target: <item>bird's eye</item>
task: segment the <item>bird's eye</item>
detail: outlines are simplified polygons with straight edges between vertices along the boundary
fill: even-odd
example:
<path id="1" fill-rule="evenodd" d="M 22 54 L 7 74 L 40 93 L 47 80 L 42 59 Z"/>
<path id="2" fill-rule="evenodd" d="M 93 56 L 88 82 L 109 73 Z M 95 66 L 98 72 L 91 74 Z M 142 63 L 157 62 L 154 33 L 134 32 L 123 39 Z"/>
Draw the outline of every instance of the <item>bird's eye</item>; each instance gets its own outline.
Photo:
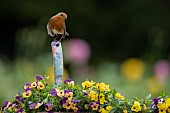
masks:
<path id="1" fill-rule="evenodd" d="M 63 16 L 63 14 L 59 14 L 62 16 Z"/>

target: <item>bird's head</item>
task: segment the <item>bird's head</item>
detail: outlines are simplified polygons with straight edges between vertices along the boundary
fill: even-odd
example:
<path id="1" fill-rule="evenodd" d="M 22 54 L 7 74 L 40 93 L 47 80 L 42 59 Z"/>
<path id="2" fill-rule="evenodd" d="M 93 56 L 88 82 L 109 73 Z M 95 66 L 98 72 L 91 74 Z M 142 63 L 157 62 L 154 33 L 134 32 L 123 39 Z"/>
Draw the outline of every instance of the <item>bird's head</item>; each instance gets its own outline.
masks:
<path id="1" fill-rule="evenodd" d="M 60 16 L 66 19 L 67 19 L 67 14 L 63 12 L 61 12 L 56 15 L 59 16 Z"/>

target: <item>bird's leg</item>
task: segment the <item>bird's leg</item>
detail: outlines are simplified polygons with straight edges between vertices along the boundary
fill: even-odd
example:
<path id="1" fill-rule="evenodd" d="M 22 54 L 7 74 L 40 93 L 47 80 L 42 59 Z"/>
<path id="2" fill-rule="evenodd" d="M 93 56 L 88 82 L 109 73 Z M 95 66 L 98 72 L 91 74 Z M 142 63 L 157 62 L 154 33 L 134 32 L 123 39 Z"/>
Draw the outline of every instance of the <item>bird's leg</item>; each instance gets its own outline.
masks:
<path id="1" fill-rule="evenodd" d="M 57 42 L 57 39 L 58 35 L 56 33 L 54 36 L 54 41 Z"/>
<path id="2" fill-rule="evenodd" d="M 60 43 L 62 40 L 62 39 L 66 38 L 63 36 L 62 35 L 59 41 Z"/>

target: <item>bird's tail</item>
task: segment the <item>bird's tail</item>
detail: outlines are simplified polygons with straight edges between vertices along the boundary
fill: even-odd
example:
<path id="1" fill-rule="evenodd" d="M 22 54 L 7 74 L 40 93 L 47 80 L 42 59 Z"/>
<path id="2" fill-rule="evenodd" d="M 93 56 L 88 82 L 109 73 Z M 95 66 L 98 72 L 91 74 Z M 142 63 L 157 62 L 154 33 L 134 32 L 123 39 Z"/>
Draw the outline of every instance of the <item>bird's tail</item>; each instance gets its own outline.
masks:
<path id="1" fill-rule="evenodd" d="M 65 31 L 65 36 L 69 36 L 70 35 L 66 32 Z"/>

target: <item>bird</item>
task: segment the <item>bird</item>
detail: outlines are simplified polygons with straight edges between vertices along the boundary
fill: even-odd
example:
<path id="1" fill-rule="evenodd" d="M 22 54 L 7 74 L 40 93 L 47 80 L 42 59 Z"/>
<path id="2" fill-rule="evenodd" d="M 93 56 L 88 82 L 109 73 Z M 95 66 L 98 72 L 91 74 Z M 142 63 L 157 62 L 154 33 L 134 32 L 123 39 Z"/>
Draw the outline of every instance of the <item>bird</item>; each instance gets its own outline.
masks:
<path id="1" fill-rule="evenodd" d="M 48 35 L 51 35 L 49 36 L 54 37 L 54 40 L 56 40 L 59 34 L 60 36 L 61 34 L 61 37 L 59 41 L 60 41 L 66 37 L 66 36 L 70 36 L 69 35 L 66 30 L 65 20 L 67 19 L 67 14 L 63 12 L 59 12 L 59 13 L 51 17 L 47 25 L 47 29 Z"/>

